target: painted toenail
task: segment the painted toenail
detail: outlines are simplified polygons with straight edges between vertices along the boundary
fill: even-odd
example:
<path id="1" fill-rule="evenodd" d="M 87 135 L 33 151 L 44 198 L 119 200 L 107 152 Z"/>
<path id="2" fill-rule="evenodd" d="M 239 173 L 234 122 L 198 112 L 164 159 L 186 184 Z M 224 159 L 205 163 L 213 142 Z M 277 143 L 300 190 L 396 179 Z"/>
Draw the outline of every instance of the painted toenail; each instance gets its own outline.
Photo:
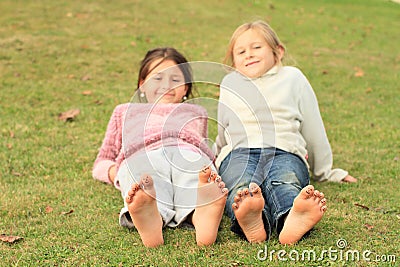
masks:
<path id="1" fill-rule="evenodd" d="M 221 180 L 222 180 L 220 176 L 216 176 L 218 177 L 214 180 L 217 182 L 221 182 Z"/>
<path id="2" fill-rule="evenodd" d="M 208 166 L 204 166 L 202 170 L 203 174 L 204 172 L 205 174 L 210 167 Z"/>
<path id="3" fill-rule="evenodd" d="M 253 184 L 249 186 L 251 187 L 249 189 L 252 191 L 256 190 L 258 186 Z"/>

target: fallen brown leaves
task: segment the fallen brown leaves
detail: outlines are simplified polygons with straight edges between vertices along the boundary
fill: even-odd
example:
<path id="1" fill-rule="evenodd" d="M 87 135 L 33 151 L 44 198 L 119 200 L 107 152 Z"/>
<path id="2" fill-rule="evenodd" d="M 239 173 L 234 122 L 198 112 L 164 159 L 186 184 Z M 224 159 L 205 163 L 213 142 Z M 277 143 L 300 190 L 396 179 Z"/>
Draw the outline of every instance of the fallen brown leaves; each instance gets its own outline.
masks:
<path id="1" fill-rule="evenodd" d="M 77 115 L 79 115 L 80 111 L 79 109 L 72 109 L 65 112 L 60 113 L 58 117 L 59 119 L 65 122 L 72 121 L 76 118 Z"/>
<path id="2" fill-rule="evenodd" d="M 364 209 L 367 210 L 369 210 L 369 207 L 366 206 L 361 204 L 355 203 L 354 205 Z"/>
<path id="3" fill-rule="evenodd" d="M 374 227 L 374 226 L 367 223 L 364 224 L 364 225 L 368 230 L 372 230 Z"/>
<path id="4" fill-rule="evenodd" d="M 7 243 L 14 243 L 23 239 L 22 237 L 9 235 L 1 234 L 0 236 L 0 240 Z"/>
<path id="5" fill-rule="evenodd" d="M 61 212 L 61 215 L 68 215 L 73 213 L 75 211 L 71 209 L 72 210 L 70 210 L 66 212 Z"/>
<path id="6" fill-rule="evenodd" d="M 362 77 L 364 76 L 364 72 L 361 68 L 357 67 L 354 68 L 355 71 L 354 76 L 357 77 Z"/>

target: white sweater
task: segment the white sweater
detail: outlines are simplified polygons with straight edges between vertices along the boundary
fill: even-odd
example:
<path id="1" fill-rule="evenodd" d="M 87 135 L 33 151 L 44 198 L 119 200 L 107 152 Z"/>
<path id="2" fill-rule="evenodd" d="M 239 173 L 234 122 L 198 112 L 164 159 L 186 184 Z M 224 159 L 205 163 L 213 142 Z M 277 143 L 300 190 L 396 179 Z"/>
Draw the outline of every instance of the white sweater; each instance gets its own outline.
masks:
<path id="1" fill-rule="evenodd" d="M 275 147 L 300 156 L 308 166 L 314 179 L 320 181 L 326 180 L 339 182 L 349 173 L 341 169 L 332 169 L 333 159 L 331 149 L 320 113 L 317 100 L 313 90 L 307 79 L 299 69 L 287 66 L 281 67 L 276 66 L 261 77 L 256 79 L 249 79 L 236 72 L 232 72 L 225 76 L 220 85 L 220 95 L 218 111 L 218 135 L 216 141 L 217 155 L 216 164 L 219 168 L 221 162 L 232 150 L 240 147 L 251 148 L 260 148 Z"/>

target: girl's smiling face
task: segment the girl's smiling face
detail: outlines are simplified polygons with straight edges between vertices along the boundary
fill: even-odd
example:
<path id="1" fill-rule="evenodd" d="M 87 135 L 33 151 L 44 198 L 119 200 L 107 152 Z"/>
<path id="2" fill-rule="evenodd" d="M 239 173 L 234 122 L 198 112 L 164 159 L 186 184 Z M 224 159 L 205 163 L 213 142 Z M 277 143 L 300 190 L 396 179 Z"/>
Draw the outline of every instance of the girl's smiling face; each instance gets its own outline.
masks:
<path id="1" fill-rule="evenodd" d="M 240 35 L 237 39 L 233 47 L 233 63 L 235 68 L 243 74 L 250 78 L 257 78 L 261 76 L 270 70 L 277 63 L 272 49 L 268 44 L 263 35 L 257 31 L 253 29 L 249 29 Z"/>
<path id="2" fill-rule="evenodd" d="M 165 60 L 159 64 L 159 62 L 164 59 L 160 59 L 154 61 L 150 66 L 151 72 L 147 75 L 145 80 L 141 82 L 140 90 L 145 93 L 148 102 L 153 103 L 181 103 L 183 98 L 187 92 L 187 88 L 185 84 L 185 80 L 184 76 L 182 72 L 176 63 L 172 60 Z"/>

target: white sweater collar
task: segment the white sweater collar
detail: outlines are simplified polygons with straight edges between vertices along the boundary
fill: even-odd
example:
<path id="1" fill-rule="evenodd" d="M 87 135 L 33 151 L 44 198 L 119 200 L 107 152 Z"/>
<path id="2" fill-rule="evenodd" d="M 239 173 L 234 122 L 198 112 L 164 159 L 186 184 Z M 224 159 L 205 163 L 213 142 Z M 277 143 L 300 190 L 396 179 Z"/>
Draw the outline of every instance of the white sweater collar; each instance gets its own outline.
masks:
<path id="1" fill-rule="evenodd" d="M 274 66 L 268 71 L 262 75 L 256 78 L 250 78 L 241 73 L 237 71 L 245 80 L 255 81 L 262 78 L 269 76 L 273 76 L 273 75 L 277 74 L 280 68 L 280 66 L 276 65 Z"/>

